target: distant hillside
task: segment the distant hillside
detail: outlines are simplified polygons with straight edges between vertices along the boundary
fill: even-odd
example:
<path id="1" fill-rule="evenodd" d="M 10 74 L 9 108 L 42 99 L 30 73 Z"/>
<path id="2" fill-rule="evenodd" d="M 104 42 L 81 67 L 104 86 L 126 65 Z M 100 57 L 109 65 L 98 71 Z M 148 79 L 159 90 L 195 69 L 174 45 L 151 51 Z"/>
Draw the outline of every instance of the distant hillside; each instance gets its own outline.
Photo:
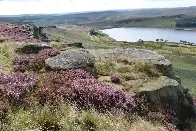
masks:
<path id="1" fill-rule="evenodd" d="M 196 27 L 195 21 L 196 17 L 196 7 L 182 7 L 178 8 L 157 8 L 149 9 L 127 10 L 106 11 L 94 12 L 87 12 L 68 14 L 62 14 L 40 15 L 32 15 L 12 16 L 6 17 L 0 16 L 0 22 L 6 22 L 21 23 L 30 24 L 41 25 L 62 24 L 67 24 L 82 25 L 96 27 L 101 28 L 122 27 L 142 26 L 147 27 L 167 27 L 171 28 L 176 27 Z"/>

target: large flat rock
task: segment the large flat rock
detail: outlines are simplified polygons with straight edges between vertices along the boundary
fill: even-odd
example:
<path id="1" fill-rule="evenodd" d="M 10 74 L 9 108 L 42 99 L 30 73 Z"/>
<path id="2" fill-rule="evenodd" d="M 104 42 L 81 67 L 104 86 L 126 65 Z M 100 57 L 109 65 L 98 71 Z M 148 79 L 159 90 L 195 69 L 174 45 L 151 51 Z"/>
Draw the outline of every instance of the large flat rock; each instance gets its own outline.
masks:
<path id="1" fill-rule="evenodd" d="M 127 48 L 125 49 L 121 48 L 117 48 L 115 49 L 89 49 L 88 51 L 92 54 L 98 59 L 104 59 L 121 58 L 128 58 L 140 60 L 150 62 L 157 65 L 161 65 L 170 66 L 171 64 L 171 62 L 164 57 L 165 56 L 160 55 L 155 52 L 148 50 L 140 50 L 132 48 Z"/>
<path id="2" fill-rule="evenodd" d="M 46 66 L 47 66 L 52 69 L 63 70 L 74 68 L 84 68 L 89 67 L 93 65 L 95 60 L 93 55 L 92 55 L 87 51 L 83 49 L 73 49 L 65 51 L 64 51 L 60 53 L 60 55 L 50 58 L 49 57 L 46 61 Z"/>
<path id="3" fill-rule="evenodd" d="M 163 88 L 171 86 L 174 87 L 179 88 L 180 85 L 179 84 L 177 81 L 168 77 L 163 76 L 159 78 L 159 79 L 151 81 L 147 83 L 143 84 L 143 86 L 138 89 L 137 88 L 137 92 L 143 92 L 154 91 L 159 90 Z"/>

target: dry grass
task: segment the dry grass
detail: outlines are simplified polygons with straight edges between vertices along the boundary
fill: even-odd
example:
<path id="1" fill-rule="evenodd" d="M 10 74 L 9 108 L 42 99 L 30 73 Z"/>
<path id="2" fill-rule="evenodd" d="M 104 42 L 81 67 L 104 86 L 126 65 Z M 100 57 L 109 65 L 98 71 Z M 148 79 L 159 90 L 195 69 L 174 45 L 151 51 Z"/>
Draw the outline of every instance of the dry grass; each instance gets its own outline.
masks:
<path id="1" fill-rule="evenodd" d="M 159 124 L 152 124 L 152 123 L 141 118 L 138 118 L 136 121 L 131 124 L 130 131 L 167 131 L 167 129 L 161 125 Z"/>
<path id="2" fill-rule="evenodd" d="M 122 115 L 118 115 L 104 114 L 98 113 L 92 110 L 90 111 L 80 111 L 76 110 L 76 108 L 69 106 L 61 105 L 60 107 L 56 108 L 48 106 L 45 106 L 41 108 L 35 108 L 31 110 L 21 110 L 15 113 L 12 113 L 9 115 L 10 123 L 5 129 L 5 131 L 9 131 L 13 130 L 18 131 L 37 130 L 40 131 L 46 129 L 44 130 L 59 131 L 92 131 L 166 131 L 162 125 L 158 124 L 154 124 L 143 119 L 137 116 L 136 115 L 132 121 L 128 120 Z"/>

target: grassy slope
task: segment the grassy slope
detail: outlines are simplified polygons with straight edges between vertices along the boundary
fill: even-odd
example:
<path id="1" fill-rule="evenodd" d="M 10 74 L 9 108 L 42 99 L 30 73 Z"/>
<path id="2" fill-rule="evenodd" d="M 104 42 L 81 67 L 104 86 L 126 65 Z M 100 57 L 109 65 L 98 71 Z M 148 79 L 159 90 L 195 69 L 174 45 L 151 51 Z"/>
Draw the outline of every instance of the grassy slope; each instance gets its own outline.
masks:
<path id="1" fill-rule="evenodd" d="M 50 130 L 52 130 L 59 131 L 59 124 L 62 131 L 83 131 L 87 130 L 98 131 L 129 131 L 129 130 L 134 131 L 153 131 L 160 130 L 166 131 L 165 127 L 164 127 L 157 121 L 154 123 L 134 115 L 131 121 L 121 115 L 102 114 L 92 110 L 86 110 L 84 111 L 82 110 L 79 111 L 74 107 L 69 106 L 61 104 L 58 108 L 46 105 L 43 107 L 38 106 L 32 95 L 29 99 L 32 99 L 28 108 L 22 109 L 17 109 L 9 112 L 7 119 L 9 122 L 4 125 L 0 122 L 0 130 L 10 131 L 13 130 L 19 131 L 22 130 L 49 130 L 45 128 L 47 127 L 54 128 Z M 59 37 L 63 40 L 72 41 L 79 41 L 84 42 L 85 47 L 94 48 L 107 48 L 105 47 L 112 48 L 121 46 L 116 44 L 117 45 L 112 46 L 108 44 L 92 41 L 90 39 L 87 32 L 81 31 L 65 31 L 59 30 L 49 29 L 45 32 L 51 33 L 57 35 L 53 37 Z M 0 59 L 0 64 L 4 65 L 6 70 L 10 71 L 12 67 L 12 60 L 15 55 L 14 50 L 21 43 L 11 42 L 6 41 L 1 43 L 0 44 L 0 50 L 1 48 L 0 56 L 3 59 Z M 101 40 L 106 42 L 109 40 L 106 38 L 98 39 L 97 37 L 96 41 L 100 41 Z"/>
<path id="2" fill-rule="evenodd" d="M 49 36 L 50 40 L 51 39 L 60 39 L 61 41 L 74 42 L 82 42 L 84 47 L 89 48 L 112 48 L 112 45 L 108 45 L 103 43 L 90 40 L 90 36 L 88 35 L 88 31 L 85 30 L 85 29 L 81 31 L 72 31 L 68 30 L 70 31 L 55 29 L 47 29 L 47 28 L 43 30 L 43 32 L 48 34 Z M 50 37 L 50 36 L 54 36 L 52 37 Z"/>
<path id="3" fill-rule="evenodd" d="M 190 89 L 191 94 L 195 97 L 196 97 L 196 82 L 195 84 L 196 76 L 196 57 L 184 56 L 170 56 L 169 58 L 172 62 L 174 68 L 174 72 L 179 76 L 180 76 L 181 80 L 182 80 L 182 84 L 186 87 Z"/>

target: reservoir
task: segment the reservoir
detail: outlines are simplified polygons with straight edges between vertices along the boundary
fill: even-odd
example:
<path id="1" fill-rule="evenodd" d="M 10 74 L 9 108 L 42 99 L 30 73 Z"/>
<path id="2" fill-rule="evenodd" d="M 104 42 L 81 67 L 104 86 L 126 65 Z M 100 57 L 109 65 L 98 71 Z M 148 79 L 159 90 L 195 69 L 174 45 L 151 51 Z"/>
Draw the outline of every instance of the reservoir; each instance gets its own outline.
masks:
<path id="1" fill-rule="evenodd" d="M 145 41 L 156 41 L 156 39 L 163 39 L 164 41 L 166 40 L 170 42 L 180 42 L 180 40 L 187 41 L 187 42 L 196 43 L 196 30 L 184 30 L 172 29 L 154 28 L 143 28 L 134 27 L 130 28 L 117 28 L 107 29 L 101 30 L 102 32 L 107 34 L 112 38 L 118 41 L 122 41 L 135 42 L 141 39 Z"/>

